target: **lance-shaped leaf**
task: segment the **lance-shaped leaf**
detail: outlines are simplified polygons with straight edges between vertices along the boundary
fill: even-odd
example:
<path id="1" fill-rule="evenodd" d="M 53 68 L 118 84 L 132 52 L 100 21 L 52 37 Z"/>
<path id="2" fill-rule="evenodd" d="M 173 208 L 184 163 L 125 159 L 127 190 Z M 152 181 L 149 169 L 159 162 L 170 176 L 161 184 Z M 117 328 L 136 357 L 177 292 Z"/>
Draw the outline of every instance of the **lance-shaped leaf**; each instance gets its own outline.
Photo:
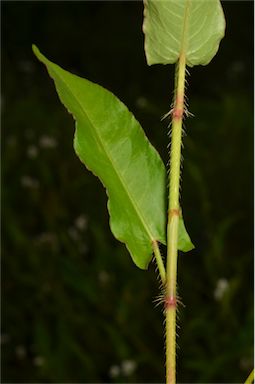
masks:
<path id="1" fill-rule="evenodd" d="M 176 62 L 181 54 L 185 55 L 187 65 L 191 67 L 198 64 L 205 65 L 209 63 L 216 53 L 218 49 L 220 41 L 223 37 L 225 32 L 225 20 L 221 4 L 219 0 L 144 0 L 144 17 L 143 30 L 145 34 L 145 51 L 148 65 L 157 64 L 172 64 Z"/>
<path id="2" fill-rule="evenodd" d="M 76 129 L 74 143 L 75 150 L 80 159 L 101 181 L 106 188 L 108 197 L 108 208 L 110 215 L 110 228 L 117 239 L 125 243 L 136 265 L 145 270 L 152 257 L 152 241 L 158 241 L 165 244 L 166 212 L 166 171 L 163 163 L 158 153 L 149 142 L 139 124 L 123 103 L 116 98 L 113 94 L 102 87 L 87 80 L 83 79 L 64 70 L 44 57 L 34 45 L 33 50 L 38 59 L 45 64 L 50 75 L 53 79 L 61 101 L 76 120 Z M 183 225 L 180 238 L 181 250 L 185 251 L 193 247 Z"/>

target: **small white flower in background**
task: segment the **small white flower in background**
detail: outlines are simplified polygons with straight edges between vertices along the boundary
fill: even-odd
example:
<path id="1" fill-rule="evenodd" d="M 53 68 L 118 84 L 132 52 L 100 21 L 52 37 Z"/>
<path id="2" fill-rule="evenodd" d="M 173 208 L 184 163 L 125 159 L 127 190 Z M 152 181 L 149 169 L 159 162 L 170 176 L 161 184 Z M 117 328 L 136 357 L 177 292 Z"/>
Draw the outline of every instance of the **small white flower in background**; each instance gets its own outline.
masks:
<path id="1" fill-rule="evenodd" d="M 142 109 L 148 106 L 148 101 L 145 97 L 141 96 L 137 98 L 135 104 L 136 102 L 136 105 L 137 107 Z"/>
<path id="2" fill-rule="evenodd" d="M 55 148 L 58 144 L 55 138 L 50 136 L 44 135 L 40 137 L 39 142 L 40 147 L 44 149 L 50 149 Z"/>
<path id="3" fill-rule="evenodd" d="M 39 186 L 39 181 L 33 178 L 28 175 L 24 175 L 23 177 L 22 175 L 20 182 L 21 180 L 21 184 L 24 188 L 37 189 Z"/>
<path id="4" fill-rule="evenodd" d="M 115 378 L 119 376 L 121 371 L 120 367 L 118 365 L 114 365 L 110 367 L 109 372 L 110 377 Z"/>
<path id="5" fill-rule="evenodd" d="M 15 352 L 16 356 L 20 359 L 24 359 L 26 356 L 26 350 L 24 346 L 22 345 L 18 345 L 17 347 L 16 345 Z"/>
<path id="6" fill-rule="evenodd" d="M 214 291 L 214 296 L 215 300 L 220 301 L 223 297 L 225 293 L 229 286 L 229 284 L 228 280 L 224 278 L 220 278 L 217 282 L 216 287 Z"/>
<path id="7" fill-rule="evenodd" d="M 136 369 L 137 365 L 135 361 L 131 360 L 123 360 L 121 364 L 121 372 L 122 372 L 124 376 L 129 376 L 133 374 Z"/>
<path id="8" fill-rule="evenodd" d="M 101 284 L 104 285 L 108 283 L 110 279 L 110 277 L 109 273 L 104 270 L 101 270 L 98 275 L 98 279 Z"/>
<path id="9" fill-rule="evenodd" d="M 27 150 L 27 154 L 28 158 L 31 158 L 32 159 L 37 157 L 38 155 L 38 148 L 36 146 L 32 145 L 28 147 Z"/>
<path id="10" fill-rule="evenodd" d="M 58 241 L 57 236 L 53 233 L 48 232 L 44 232 L 42 233 L 36 237 L 36 243 L 39 244 L 47 244 L 56 245 Z"/>
<path id="11" fill-rule="evenodd" d="M 45 361 L 45 359 L 41 356 L 36 356 L 33 361 L 35 366 L 40 367 L 44 365 Z"/>
<path id="12" fill-rule="evenodd" d="M 86 229 L 87 228 L 87 224 L 88 222 L 87 217 L 83 214 L 79 216 L 75 219 L 75 225 L 80 231 L 81 229 L 81 231 Z"/>

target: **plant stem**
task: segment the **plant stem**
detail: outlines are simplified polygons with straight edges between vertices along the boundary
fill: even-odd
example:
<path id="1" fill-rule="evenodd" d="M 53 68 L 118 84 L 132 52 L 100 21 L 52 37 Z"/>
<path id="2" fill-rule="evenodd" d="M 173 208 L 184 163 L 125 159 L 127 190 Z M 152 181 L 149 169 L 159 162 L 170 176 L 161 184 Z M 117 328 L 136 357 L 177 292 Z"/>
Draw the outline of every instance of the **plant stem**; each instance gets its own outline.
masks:
<path id="1" fill-rule="evenodd" d="M 174 106 L 172 112 L 171 150 L 170 153 L 170 168 L 169 199 L 168 221 L 167 230 L 167 256 L 166 279 L 165 316 L 166 314 L 166 384 L 176 384 L 176 292 L 177 272 L 178 240 L 178 231 L 180 211 L 179 202 L 180 173 L 181 157 L 182 122 L 184 110 L 185 66 L 186 68 L 185 55 L 181 54 L 177 65 L 176 66 L 175 87 Z"/>
<path id="2" fill-rule="evenodd" d="M 254 370 L 252 370 L 252 371 L 246 380 L 244 384 L 252 384 L 254 381 Z"/>
<path id="3" fill-rule="evenodd" d="M 166 279 L 166 273 L 164 265 L 162 258 L 157 241 L 153 241 L 153 250 L 157 264 L 157 265 L 161 279 L 163 286 L 165 285 Z"/>

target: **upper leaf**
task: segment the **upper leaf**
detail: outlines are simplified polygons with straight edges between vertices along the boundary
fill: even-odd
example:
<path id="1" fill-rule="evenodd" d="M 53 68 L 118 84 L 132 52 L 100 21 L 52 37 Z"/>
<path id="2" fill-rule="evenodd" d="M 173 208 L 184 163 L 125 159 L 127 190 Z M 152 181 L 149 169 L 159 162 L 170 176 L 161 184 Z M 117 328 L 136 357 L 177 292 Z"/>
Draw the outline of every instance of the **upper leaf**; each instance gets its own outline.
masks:
<path id="1" fill-rule="evenodd" d="M 143 29 L 145 36 L 145 51 L 148 65 L 157 64 L 174 64 L 182 53 L 186 56 L 186 64 L 191 67 L 198 64 L 205 65 L 209 63 L 216 53 L 218 49 L 220 41 L 223 37 L 225 32 L 225 20 L 221 4 L 219 0 L 144 0 L 144 18 Z"/>
<path id="2" fill-rule="evenodd" d="M 160 156 L 147 139 L 140 125 L 123 103 L 110 92 L 98 85 L 70 73 L 64 70 L 44 57 L 34 45 L 33 50 L 38 59 L 45 64 L 50 75 L 54 80 L 60 99 L 76 120 L 76 129 L 74 143 L 75 151 L 81 160 L 102 182 L 107 190 L 111 229 L 116 238 L 125 243 L 136 265 L 143 269 L 147 268 L 152 256 L 152 242 L 156 240 L 165 244 L 166 232 L 166 171 Z M 194 248 L 181 221 L 179 231 L 180 245 L 179 249 L 184 251 Z"/>

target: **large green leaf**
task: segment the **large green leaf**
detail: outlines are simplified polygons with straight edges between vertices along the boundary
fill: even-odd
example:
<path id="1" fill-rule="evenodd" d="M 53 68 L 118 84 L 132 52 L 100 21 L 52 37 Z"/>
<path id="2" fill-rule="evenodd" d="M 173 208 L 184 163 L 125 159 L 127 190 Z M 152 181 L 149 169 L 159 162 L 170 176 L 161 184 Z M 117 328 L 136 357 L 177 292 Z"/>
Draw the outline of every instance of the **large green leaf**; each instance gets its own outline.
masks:
<path id="1" fill-rule="evenodd" d="M 205 65 L 209 63 L 216 53 L 218 49 L 220 41 L 223 37 L 225 32 L 225 20 L 221 4 L 219 0 L 144 0 L 144 19 L 143 30 L 145 34 L 145 50 L 148 65 L 157 64 L 174 64 L 182 53 L 186 56 L 186 62 L 188 66 L 192 66 L 200 64 Z"/>
<path id="2" fill-rule="evenodd" d="M 166 171 L 161 159 L 157 152 L 149 142 L 138 122 L 121 101 L 120 101 L 110 92 L 98 85 L 74 75 L 64 70 L 44 57 L 34 45 L 33 50 L 38 59 L 45 64 L 50 75 L 54 80 L 60 99 L 76 120 L 76 129 L 74 143 L 75 151 L 81 160 L 102 182 L 107 190 L 111 229 L 116 238 L 125 243 L 136 265 L 143 269 L 147 268 L 152 256 L 152 242 L 156 240 L 165 244 L 166 233 Z M 180 250 L 185 250 L 194 248 L 183 225 L 180 232 L 181 245 Z"/>

